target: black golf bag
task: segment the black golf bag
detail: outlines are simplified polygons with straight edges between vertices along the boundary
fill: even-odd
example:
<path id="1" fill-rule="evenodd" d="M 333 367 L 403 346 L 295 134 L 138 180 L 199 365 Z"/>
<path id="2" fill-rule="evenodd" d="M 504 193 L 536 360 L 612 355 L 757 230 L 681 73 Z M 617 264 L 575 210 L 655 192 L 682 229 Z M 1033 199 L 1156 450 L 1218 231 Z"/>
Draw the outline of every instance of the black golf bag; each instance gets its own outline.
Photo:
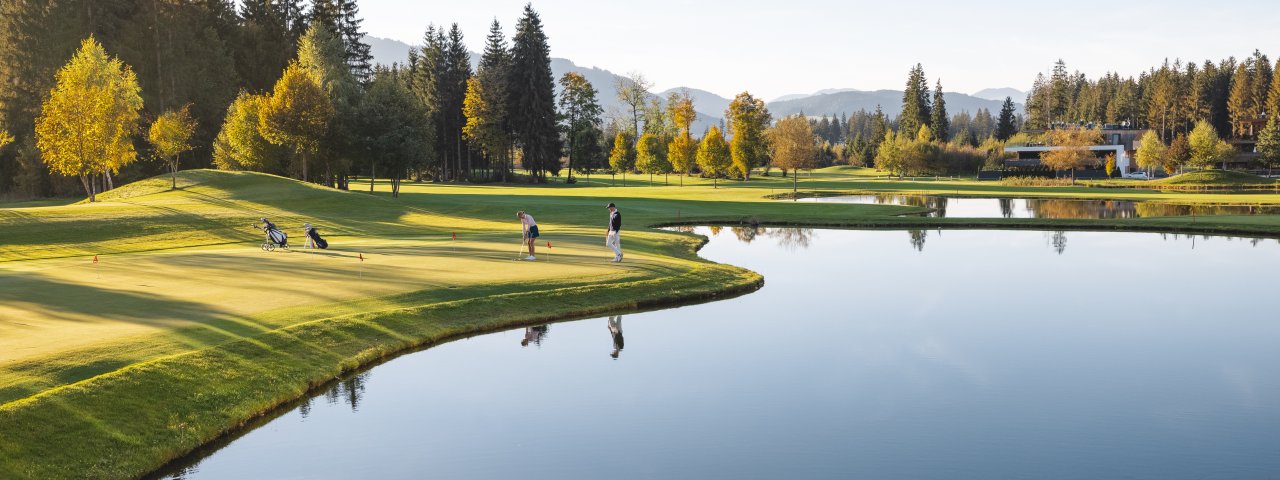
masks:
<path id="1" fill-rule="evenodd" d="M 318 232 L 315 228 L 309 228 L 306 233 L 310 239 L 314 242 L 315 246 L 321 249 L 327 249 L 329 243 L 321 237 Z"/>

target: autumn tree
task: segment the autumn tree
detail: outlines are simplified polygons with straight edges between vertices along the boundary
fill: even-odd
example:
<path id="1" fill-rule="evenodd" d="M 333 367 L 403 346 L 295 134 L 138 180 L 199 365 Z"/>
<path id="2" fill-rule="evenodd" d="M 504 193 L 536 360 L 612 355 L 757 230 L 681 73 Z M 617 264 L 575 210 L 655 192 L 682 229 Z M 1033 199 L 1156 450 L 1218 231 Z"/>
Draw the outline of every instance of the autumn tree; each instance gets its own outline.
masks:
<path id="1" fill-rule="evenodd" d="M 195 132 L 197 125 L 191 115 L 189 106 L 184 106 L 179 110 L 165 112 L 153 122 L 149 129 L 147 139 L 151 146 L 155 155 L 166 163 L 171 173 L 172 184 L 170 189 L 176 189 L 176 173 L 179 167 L 179 156 L 183 153 L 190 151 L 193 147 L 190 143 L 191 139 Z"/>
<path id="2" fill-rule="evenodd" d="M 213 144 L 213 158 L 216 168 L 224 170 L 243 170 L 278 173 L 283 171 L 283 163 L 286 153 L 282 147 L 273 144 L 263 137 L 260 130 L 260 112 L 270 98 L 263 95 L 253 95 L 243 91 L 229 106 L 220 131 Z"/>
<path id="3" fill-rule="evenodd" d="M 1075 127 L 1052 129 L 1046 134 L 1050 145 L 1059 147 L 1043 153 L 1041 159 L 1043 164 L 1056 170 L 1070 170 L 1073 178 L 1075 170 L 1096 163 L 1097 159 L 1089 147 L 1100 143 L 1101 138 L 1099 130 Z"/>
<path id="4" fill-rule="evenodd" d="M 635 152 L 629 132 L 621 129 L 615 137 L 609 159 L 609 163 L 613 174 L 622 173 L 623 177 L 623 186 L 625 186 L 626 174 L 635 168 L 636 162 Z"/>
<path id="5" fill-rule="evenodd" d="M 110 175 L 136 159 L 132 137 L 137 130 L 143 103 L 136 77 L 130 68 L 118 59 L 109 56 L 105 50 L 93 37 L 88 37 L 66 65 L 56 73 L 56 85 L 50 93 L 36 122 L 35 134 L 42 159 L 53 173 L 79 177 L 91 202 L 96 201 L 97 186 L 96 177 L 101 174 L 110 186 Z"/>
<path id="6" fill-rule="evenodd" d="M 300 160 L 301 180 L 310 181 L 308 159 L 315 154 L 326 134 L 328 126 L 334 114 L 334 106 L 315 77 L 295 62 L 289 66 L 275 86 L 272 94 L 259 111 L 259 128 L 264 138 L 274 144 L 289 147 Z"/>
<path id="7" fill-rule="evenodd" d="M 904 156 L 904 145 L 905 141 L 899 141 L 899 135 L 890 129 L 884 135 L 877 148 L 877 152 L 874 161 L 874 165 L 877 169 L 899 175 L 899 177 L 903 176 L 905 171 Z"/>
<path id="8" fill-rule="evenodd" d="M 1156 168 L 1162 165 L 1165 161 L 1166 147 L 1159 135 L 1153 130 L 1147 130 L 1140 139 L 1135 159 L 1138 167 L 1150 173 Z"/>
<path id="9" fill-rule="evenodd" d="M 359 80 L 352 67 L 343 40 L 327 27 L 317 22 L 312 24 L 300 39 L 298 47 L 298 65 L 315 79 L 333 107 L 333 114 L 315 151 L 315 159 L 324 167 L 324 183 L 339 188 L 345 188 L 347 175 L 356 158 L 362 155 L 359 138 L 355 135 L 357 118 L 361 92 Z M 334 0 L 335 14 L 341 14 L 341 7 L 336 0 Z"/>
<path id="10" fill-rule="evenodd" d="M 1220 139 L 1215 129 L 1207 121 L 1198 121 L 1193 131 L 1187 136 L 1191 155 L 1188 163 L 1193 167 L 1210 168 L 1218 162 L 1223 162 L 1225 167 L 1225 161 L 1235 152 L 1231 145 Z"/>
<path id="11" fill-rule="evenodd" d="M 479 76 L 472 76 L 467 81 L 467 88 L 463 105 L 465 121 L 462 131 L 464 138 L 480 147 L 484 154 L 492 159 L 502 157 L 505 153 L 508 139 L 503 119 L 504 104 L 500 102 L 495 102 L 493 96 L 486 91 L 492 85 L 482 81 Z"/>
<path id="12" fill-rule="evenodd" d="M 1189 162 L 1191 154 L 1189 142 L 1186 135 L 1179 133 L 1175 137 L 1165 152 L 1165 156 L 1164 169 L 1166 174 L 1172 174 L 1181 170 L 1183 166 Z"/>
<path id="13" fill-rule="evenodd" d="M 578 169 L 589 172 L 593 165 L 592 158 L 599 155 L 599 139 L 602 133 L 600 129 L 602 109 L 596 98 L 597 92 L 593 85 L 581 74 L 574 72 L 567 72 L 560 79 L 561 90 L 560 103 L 561 126 L 566 142 L 566 150 L 571 184 L 576 160 Z"/>
<path id="14" fill-rule="evenodd" d="M 697 163 L 703 174 L 713 177 L 713 188 L 718 188 L 718 178 L 728 172 L 732 165 L 731 153 L 729 145 L 724 139 L 720 129 L 713 125 L 704 136 L 699 145 L 696 155 Z"/>
<path id="15" fill-rule="evenodd" d="M 650 174 L 650 184 L 652 184 L 654 174 L 665 174 L 671 172 L 671 165 L 667 159 L 666 144 L 659 135 L 652 133 L 644 133 L 636 143 L 636 166 L 641 172 Z"/>
<path id="16" fill-rule="evenodd" d="M 669 94 L 667 101 L 667 111 L 672 121 L 679 130 L 676 135 L 667 146 L 668 159 L 674 171 L 681 175 L 681 187 L 683 184 L 683 177 L 691 173 L 693 167 L 696 162 L 698 144 L 692 137 L 691 126 L 697 115 L 692 97 L 686 89 Z"/>
<path id="17" fill-rule="evenodd" d="M 777 167 L 783 170 L 785 178 L 788 171 L 793 175 L 793 195 L 797 189 L 797 178 L 801 169 L 811 169 L 816 166 L 817 152 L 817 140 L 809 120 L 800 115 L 786 117 L 778 121 L 768 132 L 769 145 L 773 163 Z"/>
<path id="18" fill-rule="evenodd" d="M 725 116 L 732 134 L 730 149 L 733 165 L 744 180 L 750 180 L 751 169 L 763 165 L 767 159 L 767 140 L 764 132 L 771 122 L 772 118 L 763 100 L 755 98 L 749 92 L 741 92 L 730 104 Z"/>

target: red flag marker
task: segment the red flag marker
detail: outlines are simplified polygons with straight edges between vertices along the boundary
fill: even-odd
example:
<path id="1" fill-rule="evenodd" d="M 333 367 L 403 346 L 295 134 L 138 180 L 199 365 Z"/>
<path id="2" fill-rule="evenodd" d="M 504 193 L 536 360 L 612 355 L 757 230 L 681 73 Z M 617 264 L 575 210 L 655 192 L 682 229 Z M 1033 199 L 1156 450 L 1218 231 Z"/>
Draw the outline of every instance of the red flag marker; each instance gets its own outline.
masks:
<path id="1" fill-rule="evenodd" d="M 359 255 L 358 253 L 359 260 L 363 262 L 364 260 L 362 253 L 360 253 Z"/>
<path id="2" fill-rule="evenodd" d="M 547 244 L 547 248 L 550 249 L 552 247 L 551 242 L 548 241 Z"/>
<path id="3" fill-rule="evenodd" d="M 96 254 L 94 257 L 93 255 L 92 262 L 93 264 L 97 264 L 99 262 L 98 257 Z"/>
<path id="4" fill-rule="evenodd" d="M 452 239 L 456 241 L 457 235 L 456 237 L 456 232 L 453 232 L 452 235 Z"/>

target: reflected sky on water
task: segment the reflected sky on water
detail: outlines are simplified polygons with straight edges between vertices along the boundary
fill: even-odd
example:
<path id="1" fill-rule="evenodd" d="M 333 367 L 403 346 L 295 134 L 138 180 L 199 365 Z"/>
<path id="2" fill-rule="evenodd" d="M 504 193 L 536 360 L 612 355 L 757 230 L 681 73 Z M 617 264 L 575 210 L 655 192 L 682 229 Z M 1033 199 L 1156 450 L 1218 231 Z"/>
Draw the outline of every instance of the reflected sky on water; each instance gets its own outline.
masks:
<path id="1" fill-rule="evenodd" d="M 1187 479 L 1196 478 L 1273 478 L 1280 469 L 1280 329 L 1273 304 L 1280 249 L 1276 241 L 1129 233 L 939 230 L 909 232 L 799 229 L 698 228 L 712 238 L 702 255 L 762 272 L 768 284 L 755 294 L 706 304 L 518 329 L 462 340 L 397 358 L 341 382 L 169 474 L 171 478 L 909 478 Z"/>

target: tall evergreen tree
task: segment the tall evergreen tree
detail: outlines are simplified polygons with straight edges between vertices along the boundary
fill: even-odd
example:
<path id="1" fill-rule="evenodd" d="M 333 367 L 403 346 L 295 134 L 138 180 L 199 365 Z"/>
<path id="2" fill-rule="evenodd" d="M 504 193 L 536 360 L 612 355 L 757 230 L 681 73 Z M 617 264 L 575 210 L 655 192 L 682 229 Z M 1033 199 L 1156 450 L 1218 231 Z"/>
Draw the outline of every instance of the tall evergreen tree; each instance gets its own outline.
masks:
<path id="1" fill-rule="evenodd" d="M 511 92 L 516 107 L 512 113 L 515 139 L 521 150 L 521 156 L 524 168 L 531 173 L 536 181 L 545 182 L 547 173 L 557 174 L 560 167 L 560 144 L 556 122 L 554 83 L 550 63 L 550 51 L 540 18 L 530 3 L 526 4 L 522 18 L 518 21 L 512 49 Z"/>
<path id="2" fill-rule="evenodd" d="M 477 75 L 484 101 L 488 108 L 495 126 L 501 128 L 501 144 L 490 146 L 494 150 L 488 152 L 489 169 L 501 169 L 501 178 L 506 181 L 514 168 L 510 165 L 511 155 L 511 97 L 509 93 L 511 54 L 499 22 L 495 19 L 491 24 L 484 51 L 478 65 Z"/>
<path id="3" fill-rule="evenodd" d="M 951 127 L 945 104 L 945 99 L 940 80 L 939 78 L 936 82 L 931 108 L 931 117 L 930 126 L 936 138 L 940 141 L 945 142 L 950 140 L 951 136 Z"/>
<path id="4" fill-rule="evenodd" d="M 898 119 L 900 131 L 915 132 L 920 126 L 927 125 L 931 122 L 932 116 L 929 101 L 930 93 L 922 66 L 918 63 L 910 71 L 903 95 L 902 109 Z"/>
<path id="5" fill-rule="evenodd" d="M 1002 105 L 996 126 L 994 136 L 1001 141 L 1006 141 L 1016 133 L 1015 105 L 1010 96 L 1006 98 Z"/>

